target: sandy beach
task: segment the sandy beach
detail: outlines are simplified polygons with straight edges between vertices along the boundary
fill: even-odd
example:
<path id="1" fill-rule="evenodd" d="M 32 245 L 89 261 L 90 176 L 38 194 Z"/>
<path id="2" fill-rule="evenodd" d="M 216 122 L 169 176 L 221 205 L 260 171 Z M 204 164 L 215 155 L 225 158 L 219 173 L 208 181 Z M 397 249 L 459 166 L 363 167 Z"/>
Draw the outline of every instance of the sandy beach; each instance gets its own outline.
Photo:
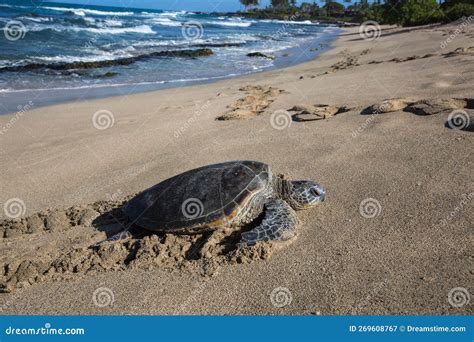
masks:
<path id="1" fill-rule="evenodd" d="M 456 24 L 405 29 L 385 27 L 377 40 L 363 39 L 357 29 L 344 29 L 332 48 L 314 60 L 282 69 L 219 81 L 214 83 L 35 108 L 34 99 L 25 99 L 20 112 L 0 116 L 1 215 L 0 262 L 5 293 L 0 294 L 1 314 L 163 314 L 272 315 L 409 314 L 472 314 L 472 304 L 453 306 L 447 298 L 460 287 L 472 293 L 474 262 L 472 244 L 474 183 L 473 170 L 474 134 L 470 131 L 450 128 L 446 123 L 452 111 L 459 110 L 474 117 L 474 31 L 471 24 L 458 33 Z M 106 232 L 93 226 L 82 214 L 115 203 L 115 208 L 129 196 L 185 170 L 230 160 L 257 160 L 270 164 L 274 171 L 295 179 L 315 179 L 327 189 L 327 200 L 316 208 L 297 213 L 301 221 L 297 240 L 280 249 L 256 248 L 250 254 L 221 262 L 192 257 L 182 249 L 195 245 L 198 237 L 166 237 L 158 242 L 149 236 L 138 245 L 145 256 L 133 263 L 121 255 L 108 265 L 88 271 L 83 259 L 76 266 L 73 259 L 90 252 L 88 247 L 106 237 Z M 31 231 L 29 218 L 39 212 L 41 224 L 54 214 L 59 224 Z M 448 104 L 439 110 L 421 104 L 420 100 L 443 100 Z M 130 251 L 122 244 L 105 254 L 113 257 Z M 104 291 L 107 305 L 97 305 L 97 292 Z M 366 109 L 387 99 L 403 99 L 391 103 Z M 284 305 L 275 305 L 275 294 L 280 292 Z M 156 245 L 167 253 L 165 257 L 152 247 Z M 171 253 L 177 242 L 181 250 Z"/>

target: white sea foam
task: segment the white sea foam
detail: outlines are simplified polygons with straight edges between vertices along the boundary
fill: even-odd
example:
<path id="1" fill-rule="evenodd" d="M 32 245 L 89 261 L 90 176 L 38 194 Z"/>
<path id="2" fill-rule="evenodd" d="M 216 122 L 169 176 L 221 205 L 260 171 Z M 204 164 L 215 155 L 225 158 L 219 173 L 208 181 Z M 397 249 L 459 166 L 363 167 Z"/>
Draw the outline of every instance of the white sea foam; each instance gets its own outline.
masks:
<path id="1" fill-rule="evenodd" d="M 91 62 L 108 60 L 112 60 L 122 58 L 130 57 L 133 55 L 129 54 L 123 53 L 125 51 L 121 50 L 122 54 L 118 55 L 119 50 L 114 52 L 114 53 L 102 51 L 95 50 L 96 54 L 91 56 L 71 56 L 67 55 L 47 56 L 40 56 L 34 57 L 27 61 L 27 63 L 38 62 L 47 62 L 60 63 L 65 62 L 69 63 L 78 62 Z"/>
<path id="2" fill-rule="evenodd" d="M 31 21 L 39 23 L 52 21 L 52 19 L 48 17 L 35 17 L 21 16 L 23 17 L 18 17 L 17 19 L 22 21 L 25 20 Z"/>
<path id="3" fill-rule="evenodd" d="M 126 83 L 104 84 L 97 84 L 80 86 L 62 87 L 43 88 L 27 89 L 16 89 L 8 88 L 0 89 L 0 93 L 17 93 L 35 91 L 45 91 L 68 90 L 75 90 L 93 88 L 108 88 L 126 86 L 134 86 L 147 85 L 160 84 L 175 83 L 196 82 L 200 82 L 221 79 L 243 75 L 249 74 L 253 72 L 247 71 L 248 72 L 236 73 L 231 73 L 227 75 L 223 76 L 219 76 L 196 78 L 183 79 L 167 80 L 156 81 L 136 82 Z"/>
<path id="4" fill-rule="evenodd" d="M 151 23 L 156 25 L 167 26 L 175 27 L 182 26 L 182 23 L 177 21 L 172 20 L 168 18 L 155 18 L 147 20 L 147 23 Z"/>
<path id="5" fill-rule="evenodd" d="M 42 8 L 51 10 L 56 11 L 68 12 L 72 12 L 77 15 L 82 16 L 86 15 L 84 14 L 89 14 L 101 16 L 131 16 L 135 14 L 134 12 L 122 12 L 102 11 L 89 9 L 77 8 L 73 8 L 53 7 L 42 7 Z"/>
<path id="6" fill-rule="evenodd" d="M 155 33 L 150 26 L 144 25 L 129 27 L 117 28 L 119 27 L 106 27 L 102 28 L 84 27 L 71 26 L 51 25 L 37 25 L 33 26 L 29 26 L 28 29 L 30 31 L 41 31 L 49 29 L 58 32 L 69 31 L 73 31 L 78 32 L 85 31 L 98 34 L 117 34 L 132 33 L 153 34 Z"/>
<path id="7" fill-rule="evenodd" d="M 250 27 L 252 24 L 252 22 L 246 22 L 228 21 L 208 21 L 203 23 L 206 25 L 215 25 L 219 26 L 238 27 Z"/>
<path id="8" fill-rule="evenodd" d="M 263 19 L 265 20 L 260 20 L 260 22 L 269 23 L 273 23 L 291 25 L 319 25 L 319 22 L 311 22 L 310 20 L 300 21 L 283 20 L 269 19 Z"/>

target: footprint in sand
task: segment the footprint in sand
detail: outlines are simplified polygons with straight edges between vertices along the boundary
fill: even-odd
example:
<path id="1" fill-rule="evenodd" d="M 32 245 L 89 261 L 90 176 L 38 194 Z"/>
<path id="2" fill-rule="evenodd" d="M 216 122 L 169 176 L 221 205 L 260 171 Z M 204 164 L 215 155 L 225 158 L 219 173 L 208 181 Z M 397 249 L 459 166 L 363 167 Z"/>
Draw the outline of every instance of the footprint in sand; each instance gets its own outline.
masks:
<path id="1" fill-rule="evenodd" d="M 362 110 L 361 114 L 379 114 L 397 111 L 404 109 L 408 105 L 415 102 L 415 99 L 405 98 L 397 98 L 385 100 L 379 103 L 374 104 Z"/>
<path id="2" fill-rule="evenodd" d="M 293 106 L 289 111 L 292 112 L 297 112 L 291 116 L 294 121 L 301 122 L 308 121 L 312 121 L 331 118 L 335 115 L 352 110 L 346 106 L 339 107 L 322 104 L 314 104 L 316 105 L 308 104 Z"/>
<path id="3" fill-rule="evenodd" d="M 362 110 L 360 114 L 379 114 L 393 112 L 402 110 L 406 112 L 410 112 L 422 116 L 433 115 L 441 113 L 450 113 L 445 126 L 452 129 L 457 129 L 470 132 L 474 131 L 474 98 L 459 98 L 437 99 L 428 99 L 416 100 L 409 98 L 399 98 L 386 100 L 370 106 Z"/>
<path id="4" fill-rule="evenodd" d="M 269 86 L 255 86 L 249 85 L 239 89 L 240 91 L 245 92 L 246 96 L 237 100 L 236 102 L 229 106 L 230 110 L 224 114 L 216 118 L 216 120 L 239 120 L 252 118 L 264 112 L 276 98 L 280 94 L 285 91 Z"/>
<path id="5" fill-rule="evenodd" d="M 466 55 L 470 55 L 474 54 L 474 47 L 461 47 L 449 52 L 440 54 L 431 53 L 420 56 L 421 55 L 416 55 L 405 57 L 396 57 L 389 60 L 382 61 L 378 60 L 369 61 L 368 64 L 376 64 L 393 62 L 397 63 L 401 63 L 416 60 L 429 58 L 437 56 L 442 56 L 446 58 L 450 57 Z"/>
<path id="6" fill-rule="evenodd" d="M 362 110 L 360 114 L 380 114 L 398 111 L 401 110 L 419 115 L 431 115 L 455 109 L 461 109 L 465 108 L 470 109 L 474 109 L 474 99 L 465 98 L 435 99 L 429 99 L 417 100 L 413 98 L 396 98 L 394 99 L 389 99 L 372 105 Z"/>

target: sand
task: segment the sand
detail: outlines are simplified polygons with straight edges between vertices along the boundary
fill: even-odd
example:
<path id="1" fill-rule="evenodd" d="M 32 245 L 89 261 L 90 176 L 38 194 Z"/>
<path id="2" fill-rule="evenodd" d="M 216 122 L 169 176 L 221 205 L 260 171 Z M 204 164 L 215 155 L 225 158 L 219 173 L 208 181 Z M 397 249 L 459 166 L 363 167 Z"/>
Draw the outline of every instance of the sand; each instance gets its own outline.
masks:
<path id="1" fill-rule="evenodd" d="M 472 291 L 474 260 L 472 246 L 474 184 L 472 123 L 464 126 L 465 117 L 473 118 L 474 81 L 473 27 L 456 33 L 456 24 L 405 29 L 385 28 L 378 40 L 362 40 L 356 28 L 344 30 L 332 48 L 313 61 L 278 70 L 225 80 L 210 84 L 34 108 L 34 99 L 26 99 L 21 111 L 0 117 L 1 192 L 2 214 L 0 247 L 2 271 L 1 314 L 294 314 L 298 315 L 371 314 L 472 314 L 472 305 L 465 302 Z M 129 241 L 95 248 L 90 247 L 121 227 L 107 217 L 132 195 L 175 174 L 207 164 L 240 159 L 258 160 L 270 164 L 274 171 L 295 179 L 315 179 L 327 189 L 327 200 L 319 207 L 298 213 L 301 223 L 297 239 L 281 247 L 265 244 L 241 250 L 237 248 L 238 233 L 221 232 L 216 235 L 177 236 L 162 234 L 135 238 Z"/>

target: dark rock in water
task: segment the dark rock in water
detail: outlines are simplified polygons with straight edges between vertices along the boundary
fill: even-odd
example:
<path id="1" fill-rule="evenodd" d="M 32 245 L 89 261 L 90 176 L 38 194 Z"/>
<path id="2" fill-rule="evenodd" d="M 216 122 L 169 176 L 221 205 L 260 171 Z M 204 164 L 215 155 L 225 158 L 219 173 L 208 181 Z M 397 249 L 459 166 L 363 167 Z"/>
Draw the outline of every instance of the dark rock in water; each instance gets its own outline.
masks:
<path id="1" fill-rule="evenodd" d="M 257 57 L 270 59 L 274 59 L 276 57 L 268 55 L 267 55 L 260 52 L 251 52 L 253 53 L 248 53 L 247 56 L 250 57 Z"/>
<path id="2" fill-rule="evenodd" d="M 239 47 L 243 46 L 243 43 L 202 43 L 198 44 L 193 44 L 188 46 L 193 47 L 197 47 L 201 48 L 212 47 Z"/>
<path id="3" fill-rule="evenodd" d="M 98 75 L 95 77 L 100 78 L 109 78 L 119 75 L 117 72 L 107 72 L 104 74 Z"/>
<path id="4" fill-rule="evenodd" d="M 132 57 L 122 58 L 111 60 L 107 60 L 86 62 L 54 63 L 50 64 L 42 63 L 32 63 L 20 66 L 13 66 L 0 68 L 0 72 L 16 72 L 36 70 L 40 69 L 59 70 L 84 69 L 90 69 L 132 64 L 136 62 L 154 58 L 193 58 L 212 55 L 213 51 L 209 49 L 205 48 L 204 49 L 188 50 L 180 50 L 158 51 Z"/>

